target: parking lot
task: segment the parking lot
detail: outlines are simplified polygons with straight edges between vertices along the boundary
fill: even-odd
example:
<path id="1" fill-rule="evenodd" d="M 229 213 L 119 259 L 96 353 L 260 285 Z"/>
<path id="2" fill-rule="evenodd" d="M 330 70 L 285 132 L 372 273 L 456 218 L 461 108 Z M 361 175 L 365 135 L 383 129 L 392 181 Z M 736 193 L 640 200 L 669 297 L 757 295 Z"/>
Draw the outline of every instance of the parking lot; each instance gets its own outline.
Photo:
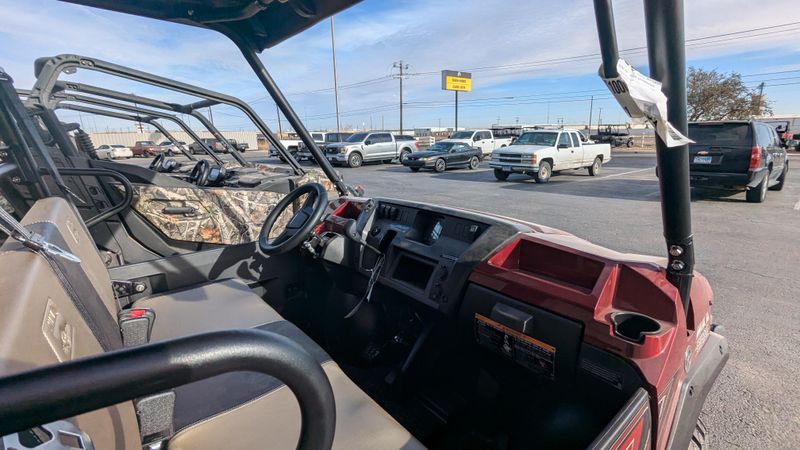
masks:
<path id="1" fill-rule="evenodd" d="M 724 194 L 693 193 L 693 222 L 698 270 L 708 277 L 715 291 L 714 320 L 724 326 L 724 334 L 729 337 L 732 355 L 706 405 L 704 416 L 716 448 L 796 448 L 800 427 L 800 351 L 800 305 L 797 301 L 800 283 L 800 157 L 794 153 L 789 162 L 794 167 L 782 192 L 769 191 L 766 202 L 759 204 L 746 203 L 743 193 Z M 590 177 L 585 170 L 556 174 L 547 185 L 537 184 L 529 178 L 513 174 L 507 182 L 497 182 L 485 161 L 478 170 L 457 170 L 441 173 L 425 172 L 413 173 L 398 164 L 369 164 L 356 169 L 338 168 L 348 183 L 364 185 L 367 195 L 417 200 L 511 216 L 568 231 L 600 245 L 624 252 L 664 255 L 659 198 L 654 154 L 615 154 L 598 177 Z M 266 152 L 247 152 L 249 160 L 276 163 L 266 158 Z M 145 165 L 150 159 L 133 159 L 128 162 Z"/>

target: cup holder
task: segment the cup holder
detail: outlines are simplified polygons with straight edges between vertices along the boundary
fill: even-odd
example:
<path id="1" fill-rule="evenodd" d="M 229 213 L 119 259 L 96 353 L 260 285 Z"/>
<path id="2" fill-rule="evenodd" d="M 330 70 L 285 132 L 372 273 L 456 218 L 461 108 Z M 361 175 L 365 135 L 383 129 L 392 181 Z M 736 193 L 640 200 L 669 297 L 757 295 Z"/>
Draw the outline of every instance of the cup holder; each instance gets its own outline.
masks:
<path id="1" fill-rule="evenodd" d="M 642 343 L 646 335 L 658 334 L 661 330 L 661 325 L 655 320 L 645 315 L 632 312 L 621 312 L 612 314 L 611 319 L 613 324 L 614 334 L 624 339 L 637 343 Z"/>

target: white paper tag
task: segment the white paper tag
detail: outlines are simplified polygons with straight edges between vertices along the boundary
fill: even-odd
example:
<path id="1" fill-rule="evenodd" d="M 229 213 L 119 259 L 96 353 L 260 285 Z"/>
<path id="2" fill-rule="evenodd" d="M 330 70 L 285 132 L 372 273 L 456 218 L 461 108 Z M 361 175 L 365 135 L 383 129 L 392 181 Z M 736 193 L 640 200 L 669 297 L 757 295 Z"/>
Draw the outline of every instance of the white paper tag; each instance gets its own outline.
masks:
<path id="1" fill-rule="evenodd" d="M 666 143 L 667 147 L 674 147 L 688 144 L 694 142 L 681 133 L 667 121 L 667 99 L 661 90 L 661 83 L 642 74 L 622 59 L 618 59 L 617 67 L 618 77 L 605 79 L 602 64 L 599 70 L 599 74 L 620 105 L 630 117 L 635 119 L 644 118 L 651 122 L 660 138 Z"/>

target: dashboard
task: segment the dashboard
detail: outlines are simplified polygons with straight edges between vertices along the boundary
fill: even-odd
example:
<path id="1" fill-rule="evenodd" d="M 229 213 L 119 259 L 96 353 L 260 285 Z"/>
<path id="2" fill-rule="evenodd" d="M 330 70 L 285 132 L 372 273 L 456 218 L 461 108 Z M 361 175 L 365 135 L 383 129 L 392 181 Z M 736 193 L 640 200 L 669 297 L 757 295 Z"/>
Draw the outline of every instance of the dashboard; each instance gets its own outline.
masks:
<path id="1" fill-rule="evenodd" d="M 379 267 L 378 282 L 441 312 L 454 313 L 457 309 L 469 276 L 473 268 L 500 246 L 519 233 L 529 231 L 527 227 L 505 220 L 470 212 L 398 200 L 368 199 L 358 208 L 341 208 L 349 218 L 356 220 L 358 231 L 368 245 L 356 254 L 337 260 L 368 276 L 374 268 Z"/>

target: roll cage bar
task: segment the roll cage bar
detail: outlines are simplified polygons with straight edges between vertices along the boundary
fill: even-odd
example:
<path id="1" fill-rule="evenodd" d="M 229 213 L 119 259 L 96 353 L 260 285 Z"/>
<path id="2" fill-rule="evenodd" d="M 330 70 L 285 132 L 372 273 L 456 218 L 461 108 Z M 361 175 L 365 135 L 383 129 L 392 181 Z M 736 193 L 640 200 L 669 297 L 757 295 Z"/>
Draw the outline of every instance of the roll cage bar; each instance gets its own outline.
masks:
<path id="1" fill-rule="evenodd" d="M 57 81 L 53 90 L 53 95 L 64 93 L 68 90 L 126 102 L 135 105 L 142 105 L 178 113 L 188 113 L 197 119 L 216 138 L 243 167 L 251 167 L 254 165 L 246 160 L 237 149 L 228 142 L 228 141 L 209 119 L 202 114 L 197 108 L 186 108 L 186 106 L 161 101 L 154 99 L 112 90 L 90 85 L 61 81 Z"/>
<path id="2" fill-rule="evenodd" d="M 280 153 L 298 175 L 302 175 L 304 171 L 273 133 L 249 105 L 237 98 L 156 75 L 93 58 L 76 55 L 63 54 L 49 58 L 41 58 L 37 60 L 35 69 L 37 80 L 31 91 L 31 97 L 46 105 L 60 74 L 69 69 L 82 68 L 96 71 L 207 99 L 203 101 L 188 105 L 184 113 L 190 114 L 192 109 L 209 106 L 211 101 L 236 107 L 246 114 L 256 125 L 259 130 Z M 252 49 L 248 49 L 240 47 L 259 78 L 287 119 L 312 154 L 327 177 L 334 183 L 341 194 L 349 194 L 350 190 L 322 153 L 311 136 Z M 248 57 L 247 51 L 254 54 Z"/>
<path id="3" fill-rule="evenodd" d="M 168 139 L 172 142 L 178 142 L 175 137 L 158 122 L 157 117 L 147 116 L 136 116 L 120 112 L 100 109 L 82 105 L 59 102 L 55 104 L 54 109 L 61 109 L 77 111 L 92 114 L 134 122 L 143 122 L 153 126 Z M 194 134 L 189 127 L 178 118 L 174 117 L 165 120 L 170 120 L 175 119 L 175 121 L 187 134 L 191 131 Z M 196 161 L 197 159 L 180 144 L 179 149 L 191 160 Z"/>
<path id="4" fill-rule="evenodd" d="M 59 106 L 63 109 L 69 109 L 62 106 L 64 102 L 75 102 L 108 108 L 157 118 L 171 120 L 178 124 L 193 139 L 201 145 L 208 155 L 212 157 L 218 164 L 223 165 L 224 161 L 212 150 L 205 145 L 200 139 L 201 139 L 187 124 L 177 117 L 162 111 L 152 110 L 128 104 L 114 102 L 100 98 L 85 96 L 79 94 L 55 93 L 49 106 L 56 110 Z"/>
<path id="5" fill-rule="evenodd" d="M 694 250 L 691 223 L 691 203 L 689 177 L 688 145 L 668 148 L 662 139 L 656 134 L 656 152 L 659 177 L 663 231 L 668 252 L 667 278 L 679 291 L 685 312 L 688 313 L 694 265 Z M 668 121 L 681 133 L 688 135 L 684 19 L 683 0 L 644 0 L 645 21 L 647 40 L 648 59 L 651 78 L 662 83 L 662 91 L 668 99 L 667 108 Z M 618 75 L 616 68 L 619 57 L 611 0 L 594 0 L 595 15 L 605 78 L 612 78 Z"/>

